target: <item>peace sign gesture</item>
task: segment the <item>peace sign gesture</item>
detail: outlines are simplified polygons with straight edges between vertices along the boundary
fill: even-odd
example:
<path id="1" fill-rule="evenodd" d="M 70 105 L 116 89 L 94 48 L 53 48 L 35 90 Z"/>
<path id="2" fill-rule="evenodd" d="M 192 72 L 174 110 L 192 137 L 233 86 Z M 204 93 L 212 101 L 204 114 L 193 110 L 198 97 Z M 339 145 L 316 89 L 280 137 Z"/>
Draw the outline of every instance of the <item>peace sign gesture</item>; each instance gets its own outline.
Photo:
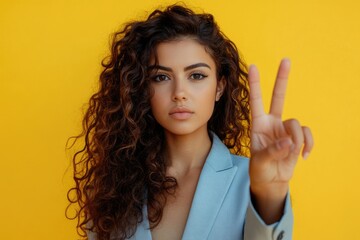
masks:
<path id="1" fill-rule="evenodd" d="M 283 121 L 281 117 L 283 110 L 286 89 L 290 67 L 290 61 L 287 59 L 283 59 L 280 64 L 273 92 L 269 115 L 264 111 L 260 86 L 260 80 L 258 71 L 255 66 L 250 66 L 249 71 L 250 99 L 251 116 L 252 120 L 251 135 L 251 156 L 249 172 L 250 176 L 250 183 L 252 195 L 255 199 L 259 209 L 260 216 L 262 207 L 268 211 L 273 208 L 269 204 L 275 204 L 280 210 L 288 190 L 288 184 L 293 174 L 296 162 L 303 146 L 302 154 L 303 158 L 307 157 L 313 146 L 313 138 L 309 128 L 300 125 L 299 121 L 295 119 L 291 119 Z"/>

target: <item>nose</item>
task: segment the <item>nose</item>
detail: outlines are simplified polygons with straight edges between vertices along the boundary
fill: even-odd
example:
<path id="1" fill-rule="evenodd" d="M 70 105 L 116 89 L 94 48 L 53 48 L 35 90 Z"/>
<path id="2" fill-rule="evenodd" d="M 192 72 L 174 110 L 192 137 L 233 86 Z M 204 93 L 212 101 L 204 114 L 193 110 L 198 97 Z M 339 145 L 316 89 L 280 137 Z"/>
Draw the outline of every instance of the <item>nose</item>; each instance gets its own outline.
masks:
<path id="1" fill-rule="evenodd" d="M 172 100 L 176 102 L 177 101 L 183 101 L 187 100 L 186 86 L 186 82 L 184 80 L 180 79 L 176 79 L 174 82 L 172 97 Z"/>
<path id="2" fill-rule="evenodd" d="M 180 78 L 176 78 L 173 82 L 173 86 L 172 99 L 174 102 L 181 101 L 185 101 L 187 100 L 186 91 L 186 82 L 184 79 Z"/>

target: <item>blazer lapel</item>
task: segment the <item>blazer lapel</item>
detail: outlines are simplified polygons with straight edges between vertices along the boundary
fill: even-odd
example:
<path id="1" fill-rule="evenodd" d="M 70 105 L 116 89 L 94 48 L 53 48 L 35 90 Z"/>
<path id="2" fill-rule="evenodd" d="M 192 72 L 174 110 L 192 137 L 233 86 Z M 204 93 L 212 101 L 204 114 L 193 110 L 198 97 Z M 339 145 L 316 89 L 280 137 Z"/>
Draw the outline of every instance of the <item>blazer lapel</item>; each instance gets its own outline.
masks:
<path id="1" fill-rule="evenodd" d="M 182 239 L 186 240 L 195 239 L 206 239 L 215 221 L 219 210 L 231 184 L 237 170 L 237 166 L 233 166 L 230 152 L 227 148 L 215 134 L 213 134 L 213 142 L 212 147 L 202 170 L 191 207 Z"/>

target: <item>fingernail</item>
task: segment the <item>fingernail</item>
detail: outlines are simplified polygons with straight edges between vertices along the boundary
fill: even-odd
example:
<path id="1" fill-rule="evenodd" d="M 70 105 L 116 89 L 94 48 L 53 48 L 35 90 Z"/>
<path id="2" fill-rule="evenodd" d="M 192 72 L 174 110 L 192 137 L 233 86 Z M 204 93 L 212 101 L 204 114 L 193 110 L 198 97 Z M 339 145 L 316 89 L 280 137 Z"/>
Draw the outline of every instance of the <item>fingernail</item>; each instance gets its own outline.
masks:
<path id="1" fill-rule="evenodd" d="M 303 154 L 303 159 L 306 160 L 308 158 L 309 154 L 310 153 L 306 152 Z"/>
<path id="2" fill-rule="evenodd" d="M 282 59 L 285 63 L 286 61 L 290 66 L 291 62 L 291 61 L 289 57 L 285 57 Z"/>

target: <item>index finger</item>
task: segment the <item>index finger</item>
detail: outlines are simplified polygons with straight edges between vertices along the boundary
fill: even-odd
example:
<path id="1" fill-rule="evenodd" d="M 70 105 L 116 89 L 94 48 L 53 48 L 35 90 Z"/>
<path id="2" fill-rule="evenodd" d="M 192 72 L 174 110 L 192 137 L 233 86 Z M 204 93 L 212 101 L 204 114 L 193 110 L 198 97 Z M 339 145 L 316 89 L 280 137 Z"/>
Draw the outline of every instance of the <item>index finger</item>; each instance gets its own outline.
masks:
<path id="1" fill-rule="evenodd" d="M 263 105 L 261 92 L 260 85 L 260 80 L 259 73 L 255 65 L 250 65 L 248 75 L 250 91 L 250 105 L 251 115 L 253 119 L 260 116 L 264 114 L 264 110 Z"/>
<path id="2" fill-rule="evenodd" d="M 278 117 L 281 117 L 283 110 L 284 103 L 287 84 L 288 80 L 288 76 L 290 71 L 290 60 L 286 58 L 285 58 L 281 61 L 277 75 L 272 97 L 270 109 L 270 114 L 274 115 Z"/>

